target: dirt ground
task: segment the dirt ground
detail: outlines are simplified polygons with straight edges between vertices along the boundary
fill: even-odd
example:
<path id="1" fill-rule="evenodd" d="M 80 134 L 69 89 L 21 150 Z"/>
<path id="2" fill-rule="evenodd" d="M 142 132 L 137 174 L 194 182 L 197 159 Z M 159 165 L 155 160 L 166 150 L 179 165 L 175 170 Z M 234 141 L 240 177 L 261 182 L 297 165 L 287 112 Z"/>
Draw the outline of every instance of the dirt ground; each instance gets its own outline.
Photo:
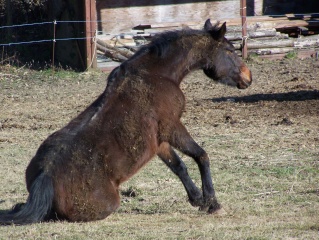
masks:
<path id="1" fill-rule="evenodd" d="M 260 196 L 282 192 L 293 192 L 309 196 L 308 205 L 302 201 L 307 212 L 318 212 L 319 184 L 318 180 L 319 156 L 319 59 L 288 59 L 273 61 L 266 61 L 258 59 L 252 59 L 247 63 L 253 74 L 253 84 L 246 91 L 214 83 L 200 71 L 193 72 L 183 82 L 181 87 L 187 99 L 186 109 L 182 119 L 192 136 L 207 152 L 211 158 L 213 175 L 217 193 L 226 209 L 234 215 L 239 212 L 244 216 L 254 215 L 255 208 L 246 213 L 233 203 L 247 202 L 247 197 L 251 193 L 255 194 L 252 203 Z M 25 201 L 27 195 L 24 182 L 24 170 L 40 144 L 48 135 L 62 127 L 71 119 L 85 109 L 105 88 L 106 73 L 57 73 L 53 76 L 49 71 L 37 72 L 26 69 L 14 69 L 3 65 L 0 70 L 0 173 L 1 179 L 0 202 L 0 209 L 7 209 L 19 201 Z M 310 222 L 319 221 L 318 214 L 310 215 L 308 231 L 319 232 L 319 225 L 312 226 Z M 295 210 L 288 213 L 282 220 L 290 218 L 296 223 L 301 215 L 296 215 Z M 272 176 L 271 183 L 266 183 L 263 171 Z M 142 183 L 130 184 L 144 191 Z M 299 204 L 288 206 L 293 209 L 301 209 Z M 311 238 L 317 234 L 303 235 L 298 235 Z M 267 224 L 270 220 L 265 216 L 263 224 Z M 256 182 L 249 182 L 257 177 Z M 202 236 L 198 234 L 190 237 Z M 299 176 L 303 177 L 300 181 Z"/>
<path id="2" fill-rule="evenodd" d="M 271 152 L 284 148 L 290 148 L 300 151 L 305 148 L 318 156 L 319 148 L 319 127 L 318 123 L 319 117 L 319 62 L 313 59 L 297 60 L 291 60 L 285 59 L 272 62 L 255 59 L 248 63 L 253 75 L 253 83 L 251 87 L 245 90 L 240 90 L 221 85 L 214 85 L 209 81 L 204 80 L 199 72 L 194 74 L 188 79 L 183 87 L 188 100 L 186 110 L 187 114 L 184 120 L 188 127 L 193 128 L 200 124 L 203 128 L 211 129 L 211 134 L 226 132 L 231 129 L 243 135 L 243 140 L 245 135 L 250 135 L 251 141 L 247 150 L 252 152 L 257 151 L 265 144 L 263 137 L 259 138 L 263 133 L 267 133 L 273 140 L 268 147 Z"/>

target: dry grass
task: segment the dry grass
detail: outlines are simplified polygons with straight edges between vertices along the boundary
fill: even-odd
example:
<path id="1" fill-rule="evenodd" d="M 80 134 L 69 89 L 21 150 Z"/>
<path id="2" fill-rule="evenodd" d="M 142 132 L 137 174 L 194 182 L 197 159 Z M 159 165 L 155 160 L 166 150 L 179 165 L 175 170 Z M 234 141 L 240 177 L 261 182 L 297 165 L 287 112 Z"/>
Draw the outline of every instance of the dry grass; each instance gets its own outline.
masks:
<path id="1" fill-rule="evenodd" d="M 185 191 L 177 178 L 156 158 L 123 186 L 122 204 L 118 211 L 103 221 L 84 223 L 57 222 L 36 224 L 28 226 L 10 226 L 0 227 L 0 239 L 257 239 L 319 239 L 319 156 L 318 115 L 319 98 L 313 97 L 305 101 L 293 101 L 288 99 L 282 102 L 272 99 L 274 92 L 289 92 L 301 82 L 290 82 L 280 75 L 281 70 L 294 65 L 290 62 L 284 62 L 282 67 L 277 69 L 277 65 L 283 63 L 260 63 L 250 62 L 255 77 L 259 73 L 259 80 L 250 90 L 242 91 L 212 84 L 200 73 L 193 73 L 182 85 L 188 99 L 186 111 L 183 120 L 191 133 L 198 142 L 209 153 L 211 160 L 211 168 L 218 197 L 227 212 L 224 216 L 207 215 L 198 211 L 187 202 Z M 4 68 L 0 77 L 0 183 L 0 210 L 8 209 L 15 203 L 25 201 L 27 194 L 24 181 L 24 170 L 40 143 L 51 133 L 64 125 L 102 92 L 105 77 L 101 73 L 79 74 L 60 72 L 53 77 L 49 72 L 35 72 L 23 69 Z M 215 102 L 210 99 L 226 96 L 251 96 L 258 93 L 268 94 L 268 99 L 263 101 L 241 102 L 235 100 Z M 200 180 L 196 164 L 186 156 L 182 156 L 188 166 L 190 174 L 196 183 L 200 185 Z M 310 76 L 317 76 L 315 72 L 310 74 L 308 82 L 312 87 L 309 92 L 319 88 L 319 79 Z M 268 70 L 274 72 L 270 83 Z"/>

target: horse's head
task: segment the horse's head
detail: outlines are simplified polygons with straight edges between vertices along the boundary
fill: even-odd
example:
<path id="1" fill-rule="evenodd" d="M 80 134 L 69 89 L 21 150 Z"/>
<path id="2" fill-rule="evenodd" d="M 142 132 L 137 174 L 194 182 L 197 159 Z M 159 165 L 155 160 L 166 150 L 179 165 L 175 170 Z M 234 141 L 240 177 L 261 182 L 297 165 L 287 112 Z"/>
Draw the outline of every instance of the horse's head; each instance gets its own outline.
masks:
<path id="1" fill-rule="evenodd" d="M 210 34 L 214 41 L 214 45 L 213 56 L 208 56 L 206 65 L 203 69 L 205 74 L 216 81 L 220 82 L 224 84 L 235 86 L 240 89 L 245 89 L 251 84 L 252 80 L 251 71 L 247 67 L 244 62 L 240 59 L 236 53 L 233 45 L 225 38 L 226 28 L 226 21 L 221 27 L 213 26 L 209 19 L 205 22 L 204 29 Z"/>

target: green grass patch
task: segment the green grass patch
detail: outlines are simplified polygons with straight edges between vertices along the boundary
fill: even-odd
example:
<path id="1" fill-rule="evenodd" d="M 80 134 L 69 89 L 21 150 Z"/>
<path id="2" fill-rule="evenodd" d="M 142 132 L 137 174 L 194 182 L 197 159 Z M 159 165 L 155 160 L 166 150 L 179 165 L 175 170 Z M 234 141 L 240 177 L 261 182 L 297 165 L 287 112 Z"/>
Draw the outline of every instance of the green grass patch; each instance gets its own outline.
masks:
<path id="1" fill-rule="evenodd" d="M 285 56 L 285 58 L 289 59 L 293 59 L 297 58 L 298 54 L 297 51 L 292 51 L 288 52 Z"/>

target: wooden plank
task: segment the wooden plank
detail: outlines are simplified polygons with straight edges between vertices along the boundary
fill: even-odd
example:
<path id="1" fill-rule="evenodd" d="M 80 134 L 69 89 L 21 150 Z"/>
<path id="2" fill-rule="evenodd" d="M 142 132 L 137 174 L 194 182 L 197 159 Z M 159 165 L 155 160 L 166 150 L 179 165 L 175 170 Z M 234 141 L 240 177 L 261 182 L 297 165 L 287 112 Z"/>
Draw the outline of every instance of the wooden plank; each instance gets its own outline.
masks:
<path id="1" fill-rule="evenodd" d="M 301 27 L 305 27 L 310 26 L 315 27 L 319 27 L 319 20 L 313 20 L 309 21 L 301 20 L 295 20 L 291 21 L 292 20 L 288 21 L 281 21 L 277 23 L 276 22 L 275 28 L 278 29 L 294 28 Z"/>
<path id="2" fill-rule="evenodd" d="M 259 16 L 263 15 L 263 0 L 254 0 L 254 16 Z"/>
<path id="3" fill-rule="evenodd" d="M 285 17 L 277 19 L 266 17 L 246 17 L 247 27 L 247 31 L 257 31 L 263 29 L 280 28 L 283 26 L 293 27 L 294 25 L 297 29 L 298 25 L 303 26 L 317 27 L 319 23 L 319 20 L 305 21 L 304 20 L 292 21 Z M 202 28 L 202 22 L 176 22 L 172 23 L 164 22 L 162 23 L 150 23 L 143 29 L 152 29 L 147 31 L 156 32 L 158 27 L 158 31 L 165 30 L 175 29 L 179 29 L 185 26 L 188 26 L 192 28 L 198 29 Z M 232 19 L 221 19 L 221 23 L 226 21 L 227 25 L 228 32 L 234 31 L 236 32 L 242 29 L 240 25 L 242 20 L 239 18 L 234 18 Z M 211 22 L 214 24 L 218 22 L 216 19 Z"/>
<path id="4" fill-rule="evenodd" d="M 300 59 L 302 59 L 316 57 L 319 55 L 319 51 L 317 50 L 299 50 L 301 51 L 297 51 L 297 57 Z M 281 54 L 264 55 L 259 56 L 259 58 L 270 60 L 278 60 L 282 59 L 286 57 L 287 53 L 279 53 Z"/>
<path id="5" fill-rule="evenodd" d="M 166 22 L 158 23 L 154 23 L 150 25 L 152 29 L 153 28 L 160 28 L 173 27 L 177 27 L 190 26 L 188 27 L 194 26 L 198 26 L 199 24 L 199 22 L 189 21 L 185 21 L 183 22 Z M 212 20 L 211 23 L 213 24 L 217 22 L 217 21 Z"/>
<path id="6" fill-rule="evenodd" d="M 248 38 L 259 38 L 270 37 L 274 37 L 278 35 L 275 29 L 268 29 L 270 30 L 260 31 L 251 31 L 247 33 Z M 230 32 L 232 33 L 227 33 L 225 37 L 229 40 L 232 41 L 237 40 L 241 40 L 242 38 L 242 33 L 240 32 Z"/>
<path id="7" fill-rule="evenodd" d="M 318 39 L 310 39 L 302 38 L 297 40 L 294 45 L 295 48 L 304 48 L 315 47 L 319 47 L 319 37 L 316 38 Z"/>
<path id="8" fill-rule="evenodd" d="M 113 8 L 109 7 L 112 1 L 98 1 L 97 5 L 99 20 L 102 20 L 99 31 L 112 34 L 115 33 L 120 33 L 135 26 L 152 23 L 154 27 L 159 27 L 159 24 L 163 23 L 175 24 L 175 22 L 181 23 L 190 22 L 190 20 L 195 23 L 203 25 L 205 20 L 210 17 L 211 20 L 239 17 L 239 0 L 234 0 L 211 2 L 192 2 L 180 4 L 177 4 L 177 1 L 171 3 L 167 0 L 165 5 L 152 5 L 129 7 Z M 130 1 L 134 3 L 138 1 Z M 153 24 L 157 24 L 157 26 Z"/>
<path id="9" fill-rule="evenodd" d="M 171 22 L 153 23 L 147 22 L 149 23 L 140 23 L 140 25 L 132 26 L 132 28 L 122 29 L 121 32 L 115 32 L 110 34 L 113 36 L 119 34 L 131 32 L 134 34 L 151 33 L 145 35 L 153 35 L 156 33 L 168 30 L 180 29 L 186 26 L 196 29 L 202 29 L 202 21 L 198 22 L 190 21 L 186 21 L 184 22 Z M 279 25 L 286 24 L 291 24 L 292 21 L 286 17 L 274 18 L 270 18 L 267 16 L 263 16 L 259 17 L 246 17 L 247 23 L 247 31 L 258 31 L 268 29 L 275 28 Z M 232 19 L 220 19 L 222 24 L 225 20 L 227 23 L 227 27 L 228 33 L 241 31 L 241 25 L 240 27 L 241 19 L 239 18 Z M 307 21 L 300 20 L 299 25 L 309 25 Z M 311 21 L 310 24 L 316 27 L 316 21 Z M 212 20 L 213 25 L 218 22 L 217 20 Z"/>
<path id="10" fill-rule="evenodd" d="M 96 14 L 95 1 L 93 0 L 85 0 L 85 16 L 86 24 L 85 22 L 86 36 L 86 68 L 95 68 L 97 67 L 97 63 L 95 54 L 96 50 L 96 46 L 93 40 L 95 38 L 96 28 Z"/>
<path id="11" fill-rule="evenodd" d="M 276 54 L 287 53 L 295 50 L 294 49 L 293 47 L 283 47 L 281 48 L 264 48 L 249 50 L 249 54 L 254 53 L 258 55 L 267 55 Z"/>
<path id="12" fill-rule="evenodd" d="M 129 50 L 125 49 L 126 50 L 118 48 L 111 45 L 106 42 L 99 39 L 97 39 L 97 45 L 101 46 L 102 48 L 102 50 L 106 50 L 115 52 L 125 57 L 126 59 L 132 56 L 133 54 L 134 53 Z"/>
<path id="13" fill-rule="evenodd" d="M 294 47 L 295 41 L 292 39 L 284 39 L 280 40 L 272 39 L 273 40 L 248 41 L 247 47 L 249 48 L 247 49 L 252 49 L 269 48 L 288 47 Z M 235 43 L 233 44 L 235 48 L 236 49 L 241 49 L 241 43 Z"/>
<path id="14" fill-rule="evenodd" d="M 110 45 L 114 47 L 121 47 L 126 46 L 131 47 L 135 47 L 136 45 L 135 41 L 132 39 L 119 39 L 115 38 L 110 40 L 105 39 L 101 39 L 105 42 Z"/>

